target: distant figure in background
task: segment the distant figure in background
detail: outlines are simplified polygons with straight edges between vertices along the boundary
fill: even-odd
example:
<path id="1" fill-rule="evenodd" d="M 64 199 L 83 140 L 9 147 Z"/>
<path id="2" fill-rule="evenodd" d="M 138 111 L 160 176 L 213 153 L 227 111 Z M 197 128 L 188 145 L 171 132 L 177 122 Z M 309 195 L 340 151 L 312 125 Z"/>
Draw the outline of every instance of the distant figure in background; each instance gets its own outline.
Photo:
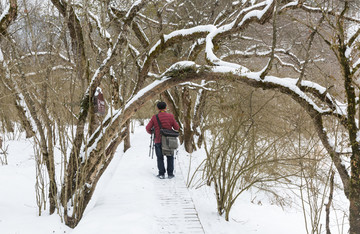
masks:
<path id="1" fill-rule="evenodd" d="M 97 87 L 94 96 L 94 106 L 95 110 L 94 110 L 96 114 L 101 115 L 105 115 L 106 111 L 105 100 L 102 91 L 103 90 L 99 87 Z"/>
<path id="2" fill-rule="evenodd" d="M 160 131 L 160 127 L 157 120 L 156 115 L 153 115 L 150 121 L 146 126 L 146 130 L 150 135 L 153 127 L 155 130 L 155 140 L 154 138 L 156 157 L 157 155 L 157 161 L 158 173 L 157 177 L 161 179 L 165 179 L 165 172 L 166 172 L 164 164 L 164 157 L 162 151 L 162 147 Z M 179 130 L 179 126 L 174 117 L 173 114 L 166 112 L 166 102 L 158 102 L 157 107 L 159 111 L 158 116 L 162 126 L 162 128 L 166 129 L 170 129 Z M 174 172 L 174 160 L 173 156 L 167 156 L 167 174 L 170 179 L 174 177 L 173 170 Z"/>

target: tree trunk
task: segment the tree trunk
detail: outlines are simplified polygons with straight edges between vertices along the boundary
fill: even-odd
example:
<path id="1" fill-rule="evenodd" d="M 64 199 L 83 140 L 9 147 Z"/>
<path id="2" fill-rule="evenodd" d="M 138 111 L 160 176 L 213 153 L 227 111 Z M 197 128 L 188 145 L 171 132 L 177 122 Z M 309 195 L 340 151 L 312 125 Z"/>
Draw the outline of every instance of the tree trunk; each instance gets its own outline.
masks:
<path id="1" fill-rule="evenodd" d="M 80 221 L 87 206 L 90 201 L 95 190 L 97 184 L 102 175 L 107 168 L 111 161 L 115 153 L 118 146 L 123 140 L 126 135 L 125 131 L 119 134 L 115 139 L 113 139 L 106 149 L 104 149 L 99 152 L 90 155 L 88 160 L 80 165 L 80 171 L 79 175 L 75 180 L 77 191 L 72 194 L 67 194 L 68 197 L 72 197 L 67 200 L 67 202 L 71 202 L 70 207 L 65 207 L 64 213 L 64 217 L 66 225 L 73 228 L 77 226 Z"/>
<path id="2" fill-rule="evenodd" d="M 351 162 L 351 169 L 350 190 L 350 194 L 349 198 L 350 204 L 349 212 L 350 216 L 350 234 L 360 234 L 360 167 L 359 169 L 360 163 L 360 155 L 355 155 L 355 153 L 352 157 Z"/>
<path id="3" fill-rule="evenodd" d="M 193 132 L 198 136 L 197 147 L 200 148 L 201 148 L 204 138 L 203 131 L 201 128 L 201 124 L 202 124 L 204 118 L 204 114 L 205 102 L 207 95 L 207 91 L 205 90 L 200 90 L 198 94 L 198 102 L 196 106 L 194 108 L 193 127 Z M 202 81 L 202 84 L 204 84 L 204 81 Z"/>
<path id="4" fill-rule="evenodd" d="M 185 150 L 189 153 L 192 153 L 194 150 L 194 143 L 193 137 L 194 133 L 193 133 L 191 125 L 192 121 L 192 117 L 191 110 L 192 110 L 191 105 L 191 99 L 189 90 L 187 87 L 183 88 L 182 98 L 183 104 L 183 119 L 184 125 L 183 134 L 183 138 Z"/>
<path id="5" fill-rule="evenodd" d="M 13 124 L 7 115 L 3 114 L 2 116 L 3 118 L 3 122 L 6 132 L 13 133 L 14 131 Z"/>
<path id="6" fill-rule="evenodd" d="M 330 177 L 330 189 L 328 203 L 326 205 L 326 234 L 331 234 L 330 227 L 330 210 L 333 198 L 334 185 L 334 181 L 335 171 L 332 171 Z"/>
<path id="7" fill-rule="evenodd" d="M 50 208 L 49 206 L 49 213 L 52 214 L 55 212 L 57 204 L 57 186 L 55 178 L 55 172 L 54 159 L 53 154 L 51 155 L 47 152 L 42 154 L 45 161 L 48 174 L 50 182 L 49 185 L 49 193 L 48 195 Z"/>
<path id="8" fill-rule="evenodd" d="M 129 119 L 126 123 L 125 134 L 126 134 L 124 140 L 124 152 L 125 152 L 131 147 L 130 136 L 130 121 Z"/>
<path id="9" fill-rule="evenodd" d="M 92 135 L 93 133 L 99 125 L 99 123 L 98 116 L 96 115 L 93 101 L 90 101 L 89 106 L 89 135 Z"/>
<path id="10" fill-rule="evenodd" d="M 350 211 L 349 209 L 350 215 L 350 234 L 359 234 L 360 232 L 360 195 L 358 191 L 360 190 L 360 188 L 357 184 L 357 188 L 352 189 L 350 190 L 355 190 L 357 189 L 357 191 L 352 191 L 351 195 L 350 196 Z"/>
<path id="11" fill-rule="evenodd" d="M 347 126 L 346 126 L 349 136 L 350 144 L 352 151 L 352 153 L 350 161 L 351 165 L 350 188 L 349 198 L 350 204 L 349 210 L 350 230 L 349 234 L 360 234 L 360 170 L 359 166 L 360 160 L 360 155 L 359 142 L 357 141 L 359 130 L 357 126 L 356 113 L 356 92 L 353 84 L 355 79 L 353 75 L 350 62 L 346 54 L 348 49 L 344 29 L 344 21 L 343 16 L 349 9 L 349 5 L 346 0 L 344 3 L 344 8 L 339 19 L 335 22 L 338 30 L 338 39 L 337 37 L 338 44 L 336 48 L 338 53 L 338 59 L 341 67 L 341 71 L 344 78 L 344 86 L 346 94 L 347 108 Z"/>
<path id="12" fill-rule="evenodd" d="M 12 101 L 17 111 L 17 114 L 20 120 L 21 125 L 25 131 L 26 133 L 26 138 L 34 137 L 35 133 L 31 124 L 29 120 L 26 115 L 26 112 L 22 105 L 19 103 L 21 103 L 20 99 L 21 100 L 19 92 L 15 89 L 15 84 L 13 79 L 2 79 L 2 80 L 6 86 L 10 88 L 8 88 L 10 93 L 12 93 Z"/>

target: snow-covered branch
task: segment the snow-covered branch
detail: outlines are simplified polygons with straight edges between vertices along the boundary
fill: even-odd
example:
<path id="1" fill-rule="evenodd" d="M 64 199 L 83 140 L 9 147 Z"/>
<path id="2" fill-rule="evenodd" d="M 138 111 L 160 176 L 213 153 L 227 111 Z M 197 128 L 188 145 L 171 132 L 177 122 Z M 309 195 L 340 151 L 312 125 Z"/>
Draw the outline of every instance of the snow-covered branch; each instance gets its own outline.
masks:
<path id="1" fill-rule="evenodd" d="M 111 36 L 110 34 L 105 27 L 104 28 L 98 16 L 94 14 L 90 11 L 88 11 L 89 16 L 95 21 L 97 28 L 102 38 L 103 38 L 109 42 L 111 45 L 112 41 Z"/>
<path id="2" fill-rule="evenodd" d="M 320 116 L 325 115 L 332 115 L 340 119 L 346 118 L 346 113 L 343 109 L 344 104 L 334 99 L 330 94 L 326 92 L 326 88 L 314 82 L 303 80 L 299 86 L 296 85 L 298 78 L 283 78 L 271 76 L 267 76 L 262 79 L 260 77 L 261 72 L 241 72 L 241 70 L 226 66 L 203 66 L 197 65 L 193 62 L 189 61 L 184 61 L 175 64 L 162 74 L 162 78 L 153 82 L 141 90 L 127 102 L 123 109 L 119 110 L 112 116 L 107 116 L 104 120 L 102 125 L 104 129 L 102 130 L 98 129 L 90 139 L 89 141 L 93 149 L 96 149 L 101 141 L 102 136 L 99 131 L 117 128 L 124 125 L 133 112 L 135 112 L 144 104 L 153 97 L 153 94 L 160 93 L 173 86 L 187 82 L 199 80 L 225 80 L 228 78 L 232 80 L 237 80 L 253 87 L 260 87 L 264 89 L 268 89 L 279 90 L 283 93 L 290 96 L 307 110 Z M 327 102 L 320 106 L 310 97 L 305 93 L 310 91 L 314 94 L 314 92 L 324 96 Z M 111 130 L 115 133 L 117 131 Z"/>
<path id="3" fill-rule="evenodd" d="M 76 65 L 71 61 L 71 59 L 64 55 L 60 53 L 54 53 L 46 51 L 42 51 L 38 52 L 30 52 L 20 57 L 22 59 L 34 57 L 41 56 L 56 56 L 66 62 L 68 62 L 72 64 L 72 65 Z"/>
<path id="4" fill-rule="evenodd" d="M 195 89 L 197 89 L 209 91 L 217 91 L 211 88 L 206 87 L 208 84 L 213 83 L 211 81 L 209 82 L 203 82 L 200 84 L 199 84 L 192 82 L 186 82 L 178 84 L 181 86 L 185 86 Z"/>
<path id="5" fill-rule="evenodd" d="M 18 12 L 18 5 L 16 0 L 10 0 L 10 2 L 6 7 L 2 13 L 0 17 L 0 34 L 3 35 L 7 33 L 7 30 L 10 24 L 16 19 Z"/>

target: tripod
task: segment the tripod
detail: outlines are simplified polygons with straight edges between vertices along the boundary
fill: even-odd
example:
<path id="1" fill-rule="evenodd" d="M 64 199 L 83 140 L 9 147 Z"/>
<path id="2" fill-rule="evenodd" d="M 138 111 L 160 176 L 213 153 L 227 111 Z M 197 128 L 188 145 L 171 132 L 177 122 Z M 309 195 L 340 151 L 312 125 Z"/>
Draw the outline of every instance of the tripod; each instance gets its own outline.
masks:
<path id="1" fill-rule="evenodd" d="M 153 160 L 154 150 L 154 145 L 155 147 L 154 138 L 154 128 L 152 128 L 151 131 L 151 136 L 149 148 L 149 156 L 150 158 L 150 155 Z"/>

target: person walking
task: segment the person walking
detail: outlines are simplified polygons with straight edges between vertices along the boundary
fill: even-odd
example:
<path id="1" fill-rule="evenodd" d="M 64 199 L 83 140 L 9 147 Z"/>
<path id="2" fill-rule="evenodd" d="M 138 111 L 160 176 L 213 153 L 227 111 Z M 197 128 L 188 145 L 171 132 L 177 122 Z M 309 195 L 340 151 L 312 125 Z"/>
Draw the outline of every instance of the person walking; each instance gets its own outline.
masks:
<path id="1" fill-rule="evenodd" d="M 174 178 L 174 159 L 173 155 L 167 156 L 167 170 L 165 170 L 164 160 L 164 156 L 162 152 L 161 136 L 160 131 L 160 127 L 157 120 L 156 115 L 153 115 L 150 121 L 146 127 L 146 131 L 150 134 L 152 134 L 152 130 L 154 127 L 155 139 L 154 137 L 155 148 L 155 152 L 157 157 L 157 161 L 158 173 L 157 177 L 161 179 L 165 179 L 165 172 L 167 171 L 168 178 Z M 174 117 L 172 113 L 167 113 L 166 102 L 158 102 L 157 104 L 158 112 L 158 116 L 161 123 L 163 129 L 170 129 L 179 130 L 179 126 Z"/>

